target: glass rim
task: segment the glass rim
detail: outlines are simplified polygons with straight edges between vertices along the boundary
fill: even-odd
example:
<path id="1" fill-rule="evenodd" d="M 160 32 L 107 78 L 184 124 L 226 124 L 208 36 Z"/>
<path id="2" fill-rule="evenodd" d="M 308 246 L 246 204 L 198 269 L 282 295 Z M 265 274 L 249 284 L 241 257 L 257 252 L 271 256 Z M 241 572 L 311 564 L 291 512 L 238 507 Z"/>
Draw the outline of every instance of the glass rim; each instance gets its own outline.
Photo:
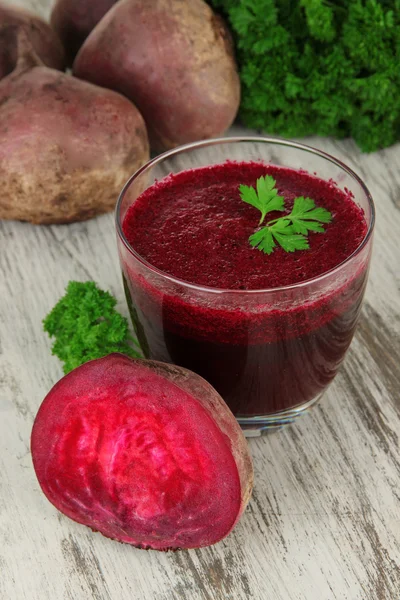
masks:
<path id="1" fill-rule="evenodd" d="M 115 223 L 118 236 L 130 254 L 150 271 L 178 285 L 195 290 L 209 293 L 224 294 L 251 295 L 283 292 L 310 286 L 312 284 L 320 282 L 339 272 L 359 254 L 367 244 L 373 233 L 375 222 L 375 207 L 371 193 L 361 178 L 353 170 L 340 160 L 323 151 L 308 145 L 288 140 L 271 137 L 257 136 L 234 136 L 232 137 L 213 138 L 182 145 L 162 153 L 148 161 L 132 174 L 123 187 L 117 201 L 115 211 Z M 355 180 L 361 187 L 367 199 L 370 210 L 370 220 L 367 231 L 363 239 L 354 251 L 343 261 L 331 269 L 317 276 L 295 283 L 282 286 L 247 290 L 212 287 L 196 284 L 174 276 L 154 266 L 139 254 L 129 243 L 123 231 L 120 215 L 122 202 L 131 185 L 138 177 L 166 159 L 170 157 L 203 147 L 240 142 L 253 143 L 265 143 L 284 146 L 307 152 L 318 156 L 338 166 Z"/>

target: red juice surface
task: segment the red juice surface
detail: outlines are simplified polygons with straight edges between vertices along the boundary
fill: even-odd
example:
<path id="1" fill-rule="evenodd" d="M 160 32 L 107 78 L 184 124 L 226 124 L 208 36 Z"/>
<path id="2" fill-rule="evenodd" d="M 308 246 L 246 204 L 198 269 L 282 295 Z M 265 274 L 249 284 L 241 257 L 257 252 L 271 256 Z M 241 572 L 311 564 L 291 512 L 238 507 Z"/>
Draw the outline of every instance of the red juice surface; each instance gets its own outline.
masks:
<path id="1" fill-rule="evenodd" d="M 353 201 L 350 194 L 341 190 L 332 182 L 322 180 L 305 172 L 259 163 L 227 163 L 183 172 L 169 176 L 147 189 L 129 209 L 123 223 L 123 231 L 128 241 L 138 254 L 156 268 L 186 282 L 212 288 L 236 290 L 235 294 L 211 295 L 158 285 L 156 280 L 123 260 L 126 290 L 134 324 L 145 353 L 148 357 L 178 364 L 196 371 L 216 387 L 237 416 L 266 415 L 305 403 L 317 396 L 333 378 L 353 335 L 366 281 L 366 268 L 360 268 L 344 282 L 323 294 L 309 294 L 295 289 L 284 292 L 252 294 L 250 302 L 240 290 L 265 290 L 302 282 L 327 272 L 340 264 L 356 250 L 366 235 L 367 227 L 363 212 Z M 270 256 L 251 247 L 247 239 L 258 227 L 260 212 L 240 199 L 239 184 L 255 185 L 257 178 L 266 174 L 272 175 L 285 202 L 286 212 L 290 212 L 295 197 L 307 196 L 330 211 L 333 219 L 324 233 L 309 233 L 310 250 L 288 253 L 278 246 Z M 266 222 L 285 213 L 269 213 Z"/>

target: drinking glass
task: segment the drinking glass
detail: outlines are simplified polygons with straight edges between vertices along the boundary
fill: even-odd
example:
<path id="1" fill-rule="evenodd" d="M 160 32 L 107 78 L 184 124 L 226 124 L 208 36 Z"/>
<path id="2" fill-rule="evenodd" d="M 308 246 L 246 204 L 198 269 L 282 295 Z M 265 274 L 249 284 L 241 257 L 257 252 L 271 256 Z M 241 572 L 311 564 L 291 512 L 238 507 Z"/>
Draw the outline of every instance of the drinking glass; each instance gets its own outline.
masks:
<path id="1" fill-rule="evenodd" d="M 145 357 L 183 366 L 201 375 L 216 388 L 237 418 L 246 435 L 254 436 L 291 422 L 317 402 L 336 374 L 350 344 L 357 324 L 367 280 L 372 247 L 374 211 L 371 195 L 362 180 L 345 164 L 323 152 L 307 146 L 279 139 L 255 137 L 238 137 L 208 140 L 183 146 L 158 156 L 139 169 L 129 180 L 122 191 L 116 209 L 117 242 L 126 296 L 133 324 Z M 192 168 L 223 163 L 227 160 L 256 161 L 307 171 L 325 180 L 333 180 L 339 188 L 348 190 L 364 213 L 367 224 L 367 233 L 357 249 L 343 262 L 324 274 L 300 283 L 267 289 L 245 291 L 208 287 L 187 282 L 159 270 L 142 257 L 131 247 L 122 230 L 122 223 L 128 209 L 144 189 L 169 174 Z"/>

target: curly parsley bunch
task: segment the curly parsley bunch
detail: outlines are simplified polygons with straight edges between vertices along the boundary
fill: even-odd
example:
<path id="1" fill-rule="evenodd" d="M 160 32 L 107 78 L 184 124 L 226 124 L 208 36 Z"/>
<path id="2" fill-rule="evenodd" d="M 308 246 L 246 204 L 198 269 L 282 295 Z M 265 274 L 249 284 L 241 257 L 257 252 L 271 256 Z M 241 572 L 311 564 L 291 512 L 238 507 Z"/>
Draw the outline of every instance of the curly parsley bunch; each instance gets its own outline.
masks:
<path id="1" fill-rule="evenodd" d="M 57 356 L 64 364 L 64 374 L 69 372 L 80 365 L 90 360 L 100 358 L 114 352 L 120 352 L 132 357 L 141 357 L 140 348 L 136 339 L 130 334 L 127 319 L 118 312 L 115 308 L 117 301 L 109 292 L 101 290 L 93 281 L 84 282 L 70 281 L 63 296 L 43 321 L 44 329 L 55 340 L 52 346 L 52 353 Z"/>
<path id="2" fill-rule="evenodd" d="M 210 0 L 211 4 L 228 18 L 235 37 L 242 84 L 241 118 L 246 125 L 288 137 L 298 137 L 315 134 L 334 136 L 340 138 L 352 136 L 363 151 L 373 151 L 390 145 L 400 138 L 400 0 Z"/>

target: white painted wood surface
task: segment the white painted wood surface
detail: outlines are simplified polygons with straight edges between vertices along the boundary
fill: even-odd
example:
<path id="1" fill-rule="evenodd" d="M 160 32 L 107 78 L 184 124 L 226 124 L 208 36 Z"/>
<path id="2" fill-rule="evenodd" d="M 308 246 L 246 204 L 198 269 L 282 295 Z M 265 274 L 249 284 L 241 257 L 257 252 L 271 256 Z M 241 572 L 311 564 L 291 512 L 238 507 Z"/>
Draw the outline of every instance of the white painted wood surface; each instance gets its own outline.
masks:
<path id="1" fill-rule="evenodd" d="M 253 498 L 239 525 L 226 540 L 208 549 L 170 554 L 147 552 L 112 542 L 59 514 L 41 493 L 32 468 L 29 445 L 32 422 L 41 400 L 62 374 L 58 360 L 50 355 L 50 342 L 42 330 L 41 320 L 62 294 L 69 279 L 94 280 L 117 296 L 126 315 L 111 214 L 85 223 L 63 226 L 41 227 L 14 222 L 0 222 L 0 600 L 326 600 L 400 600 L 400 241 L 400 145 L 371 155 L 361 155 L 351 141 L 337 142 L 313 137 L 306 142 L 333 154 L 354 168 L 366 182 L 374 196 L 378 212 L 373 263 L 361 324 L 342 370 L 320 404 L 295 425 L 250 443 L 255 466 L 255 486 Z M 51 0 L 21 0 L 12 4 L 26 5 L 47 18 Z"/>

